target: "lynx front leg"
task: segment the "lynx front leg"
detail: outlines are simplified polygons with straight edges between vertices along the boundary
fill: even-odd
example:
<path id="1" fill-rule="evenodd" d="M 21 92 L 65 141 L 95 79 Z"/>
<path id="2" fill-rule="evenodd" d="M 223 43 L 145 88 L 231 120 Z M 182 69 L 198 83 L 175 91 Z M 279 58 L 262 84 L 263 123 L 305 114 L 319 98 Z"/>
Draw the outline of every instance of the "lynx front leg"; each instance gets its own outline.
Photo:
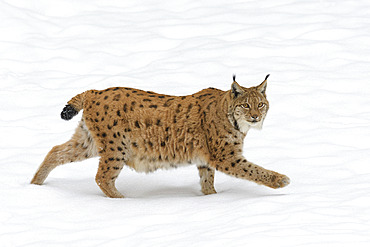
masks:
<path id="1" fill-rule="evenodd" d="M 217 169 L 217 170 L 225 173 L 232 176 L 252 181 L 256 183 L 264 185 L 275 189 L 285 187 L 290 183 L 290 179 L 286 176 L 270 170 L 264 168 L 254 164 L 248 161 L 242 156 L 237 156 L 239 157 L 234 157 L 230 158 L 218 163 L 213 162 L 209 163 Z"/>
<path id="2" fill-rule="evenodd" d="M 203 166 L 199 166 L 201 167 L 198 167 L 200 179 L 201 189 L 202 187 L 201 191 L 206 195 L 213 194 L 217 193 L 214 187 L 214 176 L 215 172 L 214 168 L 207 167 Z"/>

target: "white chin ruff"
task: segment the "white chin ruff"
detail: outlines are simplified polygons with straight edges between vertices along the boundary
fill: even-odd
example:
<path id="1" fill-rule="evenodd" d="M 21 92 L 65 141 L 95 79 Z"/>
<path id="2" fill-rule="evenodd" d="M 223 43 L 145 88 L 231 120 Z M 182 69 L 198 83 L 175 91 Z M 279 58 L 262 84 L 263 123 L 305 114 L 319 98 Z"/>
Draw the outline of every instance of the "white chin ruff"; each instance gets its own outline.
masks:
<path id="1" fill-rule="evenodd" d="M 250 128 L 252 128 L 256 129 L 261 130 L 263 125 L 263 120 L 255 123 L 252 123 L 247 121 L 243 121 L 239 120 L 240 121 L 237 121 L 239 128 L 242 133 L 247 134 L 247 132 L 248 132 Z"/>

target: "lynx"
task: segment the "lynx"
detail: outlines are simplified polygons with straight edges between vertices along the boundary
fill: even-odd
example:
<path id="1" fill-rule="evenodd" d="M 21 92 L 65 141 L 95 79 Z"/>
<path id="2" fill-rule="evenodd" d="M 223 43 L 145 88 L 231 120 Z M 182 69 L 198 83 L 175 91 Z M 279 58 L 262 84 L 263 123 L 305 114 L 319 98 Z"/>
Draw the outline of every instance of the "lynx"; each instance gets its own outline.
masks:
<path id="1" fill-rule="evenodd" d="M 201 190 L 205 195 L 216 193 L 214 186 L 214 176 L 216 170 L 238 178 L 244 179 L 273 188 L 282 188 L 289 184 L 290 180 L 287 176 L 263 168 L 247 160 L 242 154 L 244 138 L 250 128 L 261 128 L 269 108 L 269 103 L 266 98 L 267 75 L 264 81 L 258 86 L 247 88 L 240 86 L 235 80 L 235 74 L 230 90 L 224 91 L 213 88 L 209 88 L 188 96 L 172 96 L 130 88 L 116 87 L 103 90 L 89 90 L 77 95 L 70 100 L 61 113 L 61 119 L 70 120 L 83 109 L 83 116 L 72 138 L 64 144 L 53 147 L 47 155 L 34 176 L 31 183 L 41 185 L 53 169 L 60 165 L 99 156 L 99 166 L 95 181 L 107 197 L 120 198 L 124 196 L 115 188 L 115 182 L 123 167 L 127 166 L 139 172 L 152 172 L 160 168 L 167 169 L 195 163 L 199 171 Z"/>

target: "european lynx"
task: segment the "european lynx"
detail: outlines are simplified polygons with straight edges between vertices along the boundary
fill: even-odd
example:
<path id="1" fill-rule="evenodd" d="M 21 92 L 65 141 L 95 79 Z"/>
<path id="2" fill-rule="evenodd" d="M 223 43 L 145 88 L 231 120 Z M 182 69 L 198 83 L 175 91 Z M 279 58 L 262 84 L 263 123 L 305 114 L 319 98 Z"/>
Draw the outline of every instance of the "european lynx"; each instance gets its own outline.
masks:
<path id="1" fill-rule="evenodd" d="M 76 96 L 71 99 L 61 113 L 61 117 L 66 120 L 73 118 L 83 108 L 83 116 L 72 138 L 64 144 L 53 147 L 46 157 L 33 178 L 31 184 L 42 184 L 50 172 L 58 166 L 70 162 L 79 161 L 96 156 L 100 156 L 99 166 L 95 181 L 107 196 L 116 198 L 124 196 L 115 188 L 115 181 L 124 165 L 128 166 L 139 172 L 152 172 L 160 168 L 171 168 L 196 163 L 199 170 L 201 187 L 204 194 L 215 194 L 214 179 L 215 169 L 232 176 L 248 180 L 274 188 L 284 187 L 289 184 L 289 178 L 284 175 L 265 169 L 250 162 L 242 156 L 243 141 L 250 127 L 261 128 L 269 107 L 265 92 L 267 83 L 268 74 L 264 81 L 258 86 L 249 88 L 241 87 L 235 80 L 235 76 L 230 90 L 224 91 L 213 88 L 205 89 L 192 95 L 179 97 L 160 94 L 136 89 L 119 87 L 102 90 L 89 90 Z"/>

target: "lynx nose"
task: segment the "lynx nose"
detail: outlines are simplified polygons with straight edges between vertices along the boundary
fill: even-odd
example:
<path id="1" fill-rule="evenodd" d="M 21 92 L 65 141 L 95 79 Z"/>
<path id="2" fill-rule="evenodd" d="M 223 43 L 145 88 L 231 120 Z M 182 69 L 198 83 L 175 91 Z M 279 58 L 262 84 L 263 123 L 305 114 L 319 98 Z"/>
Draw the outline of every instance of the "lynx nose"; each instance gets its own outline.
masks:
<path id="1" fill-rule="evenodd" d="M 259 116 L 256 114 L 255 114 L 250 117 L 254 120 L 259 120 Z"/>

